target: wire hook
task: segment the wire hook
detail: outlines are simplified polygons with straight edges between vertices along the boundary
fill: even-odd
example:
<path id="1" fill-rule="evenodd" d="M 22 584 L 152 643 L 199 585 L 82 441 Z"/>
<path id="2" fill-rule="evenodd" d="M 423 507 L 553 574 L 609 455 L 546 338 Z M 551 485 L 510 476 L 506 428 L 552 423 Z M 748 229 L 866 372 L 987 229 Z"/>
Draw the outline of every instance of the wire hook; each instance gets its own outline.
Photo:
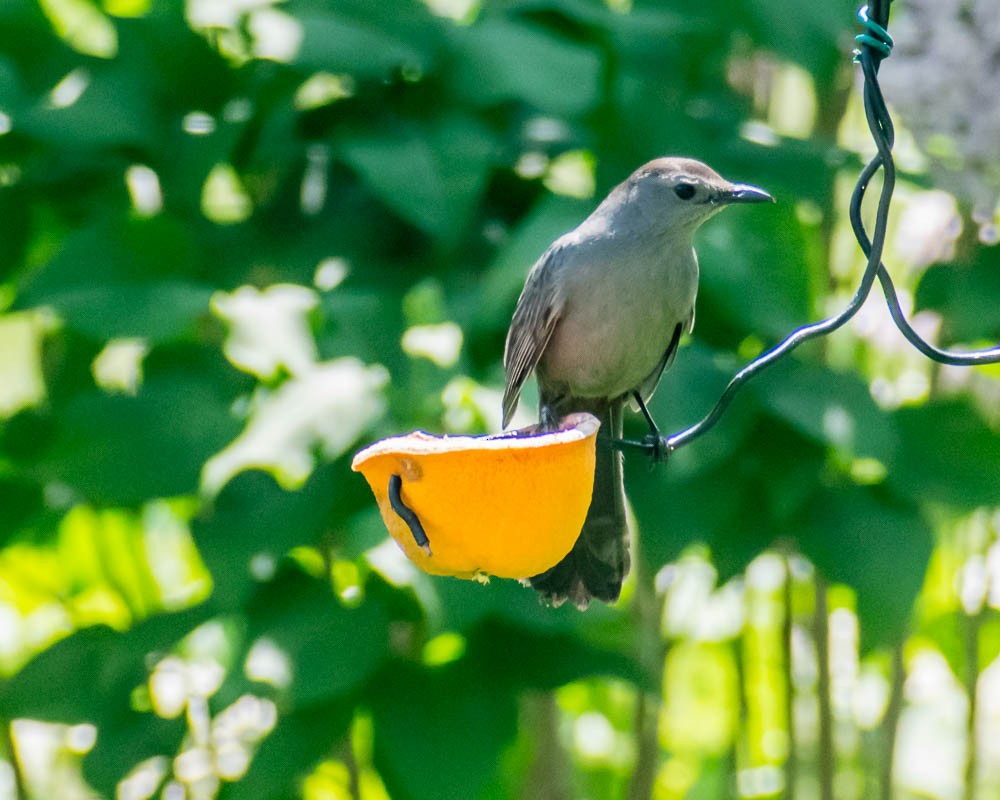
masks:
<path id="1" fill-rule="evenodd" d="M 388 486 L 388 496 L 391 507 L 395 512 L 407 525 L 417 545 L 421 547 L 428 557 L 432 555 L 429 540 L 419 518 L 415 512 L 406 505 L 401 496 L 402 480 L 401 476 L 397 474 L 392 474 L 389 479 Z"/>

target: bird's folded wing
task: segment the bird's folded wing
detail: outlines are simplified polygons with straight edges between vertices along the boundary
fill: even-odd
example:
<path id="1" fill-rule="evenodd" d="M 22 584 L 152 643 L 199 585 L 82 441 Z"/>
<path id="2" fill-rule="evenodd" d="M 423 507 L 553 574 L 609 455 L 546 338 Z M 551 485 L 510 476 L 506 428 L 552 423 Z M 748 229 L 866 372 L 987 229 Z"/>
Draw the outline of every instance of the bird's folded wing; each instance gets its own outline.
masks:
<path id="1" fill-rule="evenodd" d="M 523 385 L 538 363 L 551 337 L 562 310 L 563 300 L 554 280 L 555 264 L 560 255 L 559 248 L 552 247 L 540 258 L 529 274 L 517 305 L 507 337 L 504 355 L 506 381 L 503 402 L 503 426 L 507 426 L 516 408 Z"/>

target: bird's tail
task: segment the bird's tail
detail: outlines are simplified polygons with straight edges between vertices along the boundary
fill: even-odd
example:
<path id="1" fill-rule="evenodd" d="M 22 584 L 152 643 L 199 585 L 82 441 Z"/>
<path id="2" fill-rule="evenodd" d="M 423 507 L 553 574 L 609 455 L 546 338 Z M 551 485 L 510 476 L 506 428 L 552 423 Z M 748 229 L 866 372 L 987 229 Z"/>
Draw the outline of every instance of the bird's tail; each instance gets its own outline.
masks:
<path id="1" fill-rule="evenodd" d="M 588 410 L 601 420 L 601 434 L 597 443 L 596 464 L 592 500 L 580 535 L 571 551 L 554 567 L 530 579 L 531 585 L 547 600 L 557 605 L 568 599 L 581 609 L 585 609 L 593 597 L 609 603 L 617 600 L 630 564 L 621 453 L 613 448 L 609 440 L 621 438 L 623 403 L 616 401 L 591 408 L 573 406 L 573 410 Z"/>

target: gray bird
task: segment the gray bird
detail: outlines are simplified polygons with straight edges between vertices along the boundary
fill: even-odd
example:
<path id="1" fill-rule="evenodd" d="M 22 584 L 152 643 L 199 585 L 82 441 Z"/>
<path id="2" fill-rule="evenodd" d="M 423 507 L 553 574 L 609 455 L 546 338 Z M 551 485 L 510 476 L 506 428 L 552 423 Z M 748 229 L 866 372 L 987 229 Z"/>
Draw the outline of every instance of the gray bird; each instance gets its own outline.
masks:
<path id="1" fill-rule="evenodd" d="M 504 359 L 506 382 L 503 404 L 503 423 L 506 428 L 516 408 L 523 384 L 533 370 L 538 381 L 541 429 L 554 430 L 564 415 L 585 410 L 600 419 L 605 441 L 599 442 L 592 500 L 581 534 L 570 553 L 550 570 L 530 578 L 531 586 L 556 606 L 567 599 L 583 610 L 594 597 L 609 603 L 617 600 L 630 564 L 621 456 L 606 440 L 621 438 L 624 403 L 632 399 L 643 412 L 658 443 L 660 437 L 644 406 L 675 356 L 682 334 L 693 329 L 699 271 L 692 238 L 703 222 L 730 204 L 773 201 L 762 188 L 729 182 L 703 163 L 693 159 L 669 157 L 649 161 L 616 187 L 588 218 L 550 245 L 529 272 L 507 335 Z"/>

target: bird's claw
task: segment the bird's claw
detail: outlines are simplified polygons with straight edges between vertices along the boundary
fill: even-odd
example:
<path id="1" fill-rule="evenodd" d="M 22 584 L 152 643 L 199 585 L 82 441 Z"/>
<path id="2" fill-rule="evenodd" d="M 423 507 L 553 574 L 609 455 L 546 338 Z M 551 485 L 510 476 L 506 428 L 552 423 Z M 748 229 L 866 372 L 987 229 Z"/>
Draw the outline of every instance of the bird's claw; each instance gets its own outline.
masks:
<path id="1" fill-rule="evenodd" d="M 642 439 L 642 448 L 651 456 L 650 469 L 666 461 L 673 449 L 665 437 L 657 433 L 649 433 Z"/>

